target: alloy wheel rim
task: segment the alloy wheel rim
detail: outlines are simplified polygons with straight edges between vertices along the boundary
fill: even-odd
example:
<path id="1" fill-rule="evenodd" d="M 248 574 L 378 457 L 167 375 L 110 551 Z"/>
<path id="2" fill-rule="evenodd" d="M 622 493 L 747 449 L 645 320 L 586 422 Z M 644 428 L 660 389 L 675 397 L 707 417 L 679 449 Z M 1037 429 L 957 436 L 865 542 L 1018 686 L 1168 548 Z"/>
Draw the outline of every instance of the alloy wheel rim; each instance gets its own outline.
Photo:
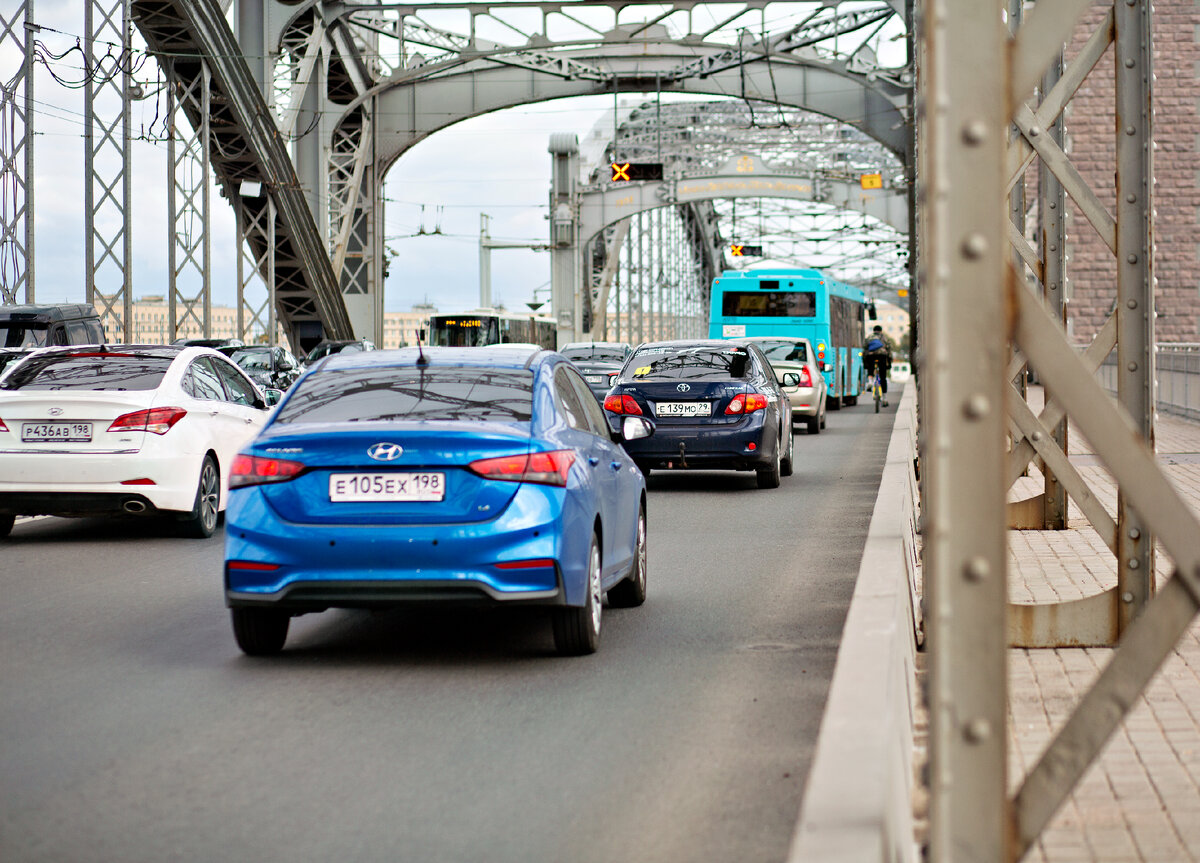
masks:
<path id="1" fill-rule="evenodd" d="M 217 486 L 216 472 L 211 463 L 206 463 L 202 478 L 201 513 L 203 521 L 206 527 L 214 526 L 217 518 L 219 494 Z"/>
<path id="2" fill-rule="evenodd" d="M 591 623 L 593 633 L 598 635 L 601 627 L 602 601 L 599 554 L 598 549 L 593 548 L 589 568 L 589 588 L 591 604 Z"/>
<path id="3" fill-rule="evenodd" d="M 638 527 L 638 542 L 637 561 L 638 571 L 637 578 L 639 585 L 644 588 L 646 580 L 647 547 L 646 544 L 646 525 L 644 513 L 640 513 Z"/>

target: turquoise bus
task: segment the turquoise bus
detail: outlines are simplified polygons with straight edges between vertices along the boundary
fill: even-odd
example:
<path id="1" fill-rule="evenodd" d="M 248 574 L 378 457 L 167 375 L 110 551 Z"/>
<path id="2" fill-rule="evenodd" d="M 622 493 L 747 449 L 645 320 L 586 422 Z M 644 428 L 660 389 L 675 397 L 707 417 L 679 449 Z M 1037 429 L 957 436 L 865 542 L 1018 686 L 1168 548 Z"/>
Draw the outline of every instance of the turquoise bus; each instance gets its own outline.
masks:
<path id="1" fill-rule="evenodd" d="M 803 337 L 810 341 L 823 367 L 828 387 L 828 406 L 835 409 L 844 405 L 854 405 L 865 386 L 862 352 L 867 306 L 865 293 L 859 289 L 832 279 L 814 269 L 754 269 L 724 272 L 712 284 L 709 338 L 774 337 Z"/>

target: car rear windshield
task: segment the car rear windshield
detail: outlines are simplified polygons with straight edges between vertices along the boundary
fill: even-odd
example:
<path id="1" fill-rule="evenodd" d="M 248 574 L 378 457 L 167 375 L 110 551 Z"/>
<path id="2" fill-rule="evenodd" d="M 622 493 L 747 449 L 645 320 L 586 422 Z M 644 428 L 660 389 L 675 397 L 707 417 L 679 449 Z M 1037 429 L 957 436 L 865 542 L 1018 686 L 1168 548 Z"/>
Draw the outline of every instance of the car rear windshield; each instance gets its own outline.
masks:
<path id="1" fill-rule="evenodd" d="M 805 362 L 808 358 L 805 342 L 782 341 L 776 342 L 770 342 L 758 341 L 757 344 L 770 361 L 786 361 Z"/>
<path id="2" fill-rule="evenodd" d="M 266 370 L 271 370 L 271 355 L 269 351 L 255 350 L 238 350 L 229 355 L 231 359 L 243 369 Z"/>
<path id="3" fill-rule="evenodd" d="M 627 355 L 625 349 L 601 346 L 593 347 L 565 348 L 560 352 L 570 360 L 595 360 L 622 363 Z"/>
<path id="4" fill-rule="evenodd" d="M 172 361 L 173 357 L 151 356 L 142 354 L 90 352 L 29 357 L 20 367 L 15 367 L 0 385 L 4 390 L 152 390 L 159 386 Z"/>
<path id="5" fill-rule="evenodd" d="M 714 380 L 747 377 L 751 369 L 749 354 L 745 347 L 704 347 L 663 348 L 651 347 L 639 350 L 626 365 L 622 375 L 623 379 L 642 380 Z"/>
<path id="6" fill-rule="evenodd" d="M 533 373 L 526 370 L 467 368 L 413 369 L 382 368 L 332 370 L 313 374 L 301 381 L 276 418 L 275 423 L 312 423 L 403 420 L 434 420 L 528 422 L 532 415 Z"/>

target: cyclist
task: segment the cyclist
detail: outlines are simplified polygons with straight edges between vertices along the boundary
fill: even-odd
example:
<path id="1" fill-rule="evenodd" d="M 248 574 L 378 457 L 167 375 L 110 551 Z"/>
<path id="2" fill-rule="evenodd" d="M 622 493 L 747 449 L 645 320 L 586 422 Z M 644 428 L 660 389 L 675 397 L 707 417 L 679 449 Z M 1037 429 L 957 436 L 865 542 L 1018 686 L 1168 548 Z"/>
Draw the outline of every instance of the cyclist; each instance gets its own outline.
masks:
<path id="1" fill-rule="evenodd" d="M 875 325 L 871 334 L 865 341 L 863 349 L 864 364 L 868 375 L 878 374 L 883 395 L 882 405 L 887 407 L 887 375 L 892 363 L 892 356 L 890 347 L 880 325 Z"/>

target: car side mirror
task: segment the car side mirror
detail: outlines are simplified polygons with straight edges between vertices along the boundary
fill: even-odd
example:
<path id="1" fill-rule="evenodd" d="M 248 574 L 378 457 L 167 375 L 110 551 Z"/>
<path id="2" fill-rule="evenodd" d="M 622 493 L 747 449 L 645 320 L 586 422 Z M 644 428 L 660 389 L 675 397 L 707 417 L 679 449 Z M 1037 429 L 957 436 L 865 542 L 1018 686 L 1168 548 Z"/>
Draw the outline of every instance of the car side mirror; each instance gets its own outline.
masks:
<path id="1" fill-rule="evenodd" d="M 625 416 L 622 420 L 620 435 L 621 441 L 630 441 L 649 437 L 654 433 L 655 427 L 654 423 L 642 416 Z"/>
<path id="2" fill-rule="evenodd" d="M 822 372 L 833 372 L 834 368 L 833 364 L 829 363 L 822 363 Z"/>
<path id="3" fill-rule="evenodd" d="M 265 398 L 265 404 L 261 407 L 264 409 L 277 405 L 283 397 L 283 391 L 275 388 L 267 388 L 263 390 Z"/>
<path id="4" fill-rule="evenodd" d="M 782 386 L 793 387 L 799 386 L 800 380 L 799 374 L 794 372 L 788 372 L 783 375 L 781 382 Z"/>

